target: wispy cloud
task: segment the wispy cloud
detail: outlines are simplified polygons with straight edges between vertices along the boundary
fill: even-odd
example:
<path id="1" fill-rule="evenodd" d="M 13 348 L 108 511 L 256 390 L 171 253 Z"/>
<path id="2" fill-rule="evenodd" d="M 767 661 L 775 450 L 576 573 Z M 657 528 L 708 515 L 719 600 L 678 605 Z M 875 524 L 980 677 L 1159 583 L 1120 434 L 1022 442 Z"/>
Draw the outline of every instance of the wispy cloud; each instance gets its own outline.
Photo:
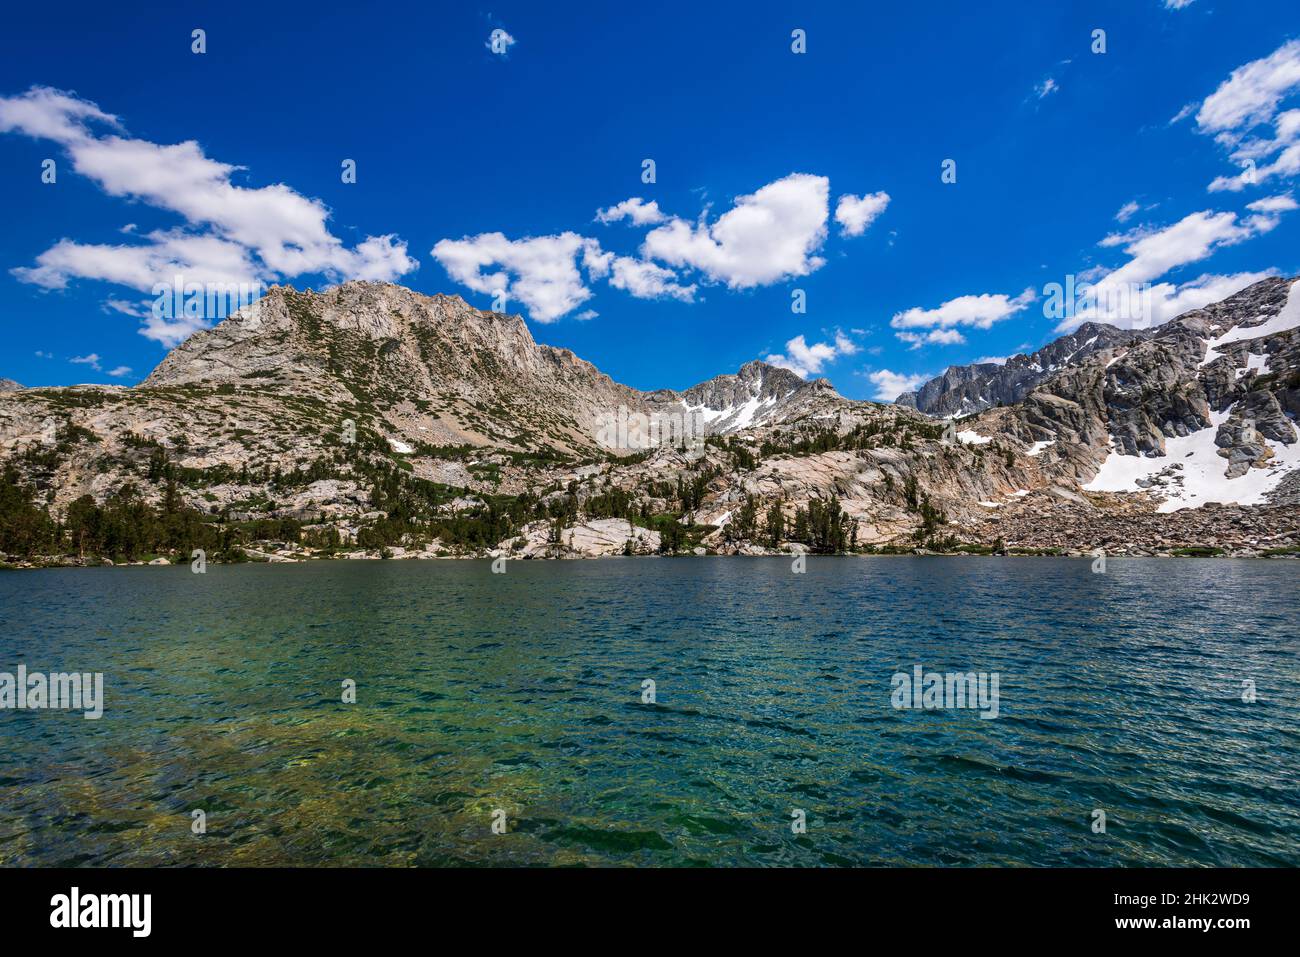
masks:
<path id="1" fill-rule="evenodd" d="M 1109 235 L 1098 244 L 1104 248 L 1120 247 L 1130 259 L 1114 270 L 1102 271 L 1084 305 L 1058 324 L 1057 332 L 1068 332 L 1088 320 L 1104 321 L 1125 328 L 1145 328 L 1158 325 L 1182 313 L 1222 299 L 1271 274 L 1271 271 L 1238 273 L 1230 275 L 1205 274 L 1181 283 L 1164 279 L 1178 269 L 1205 260 L 1221 248 L 1232 246 L 1273 230 L 1279 224 L 1279 215 L 1298 207 L 1289 195 L 1279 195 L 1248 205 L 1249 215 L 1240 218 L 1235 212 L 1203 210 L 1189 214 L 1177 222 L 1159 229 L 1142 228 Z"/>
<path id="2" fill-rule="evenodd" d="M 1131 217 L 1139 211 L 1140 207 L 1136 201 L 1131 201 L 1124 204 L 1115 214 L 1114 219 L 1121 223 L 1127 222 Z"/>
<path id="3" fill-rule="evenodd" d="M 1198 131 L 1214 137 L 1216 142 L 1231 151 L 1230 159 L 1242 169 L 1237 175 L 1216 177 L 1209 186 L 1211 192 L 1228 191 L 1235 192 L 1264 183 L 1273 178 L 1289 178 L 1300 174 L 1300 109 L 1280 110 L 1283 101 L 1300 91 L 1300 38 L 1284 44 L 1269 55 L 1236 68 L 1199 106 L 1195 114 Z M 1254 134 L 1257 127 L 1272 125 L 1273 131 L 1267 137 Z"/>

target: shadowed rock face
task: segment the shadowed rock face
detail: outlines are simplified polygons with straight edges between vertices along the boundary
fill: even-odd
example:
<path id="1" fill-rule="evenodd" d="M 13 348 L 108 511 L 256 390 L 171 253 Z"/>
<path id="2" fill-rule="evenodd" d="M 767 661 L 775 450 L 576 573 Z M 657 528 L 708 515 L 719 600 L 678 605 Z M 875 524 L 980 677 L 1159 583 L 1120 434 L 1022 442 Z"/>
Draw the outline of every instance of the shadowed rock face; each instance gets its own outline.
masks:
<path id="1" fill-rule="evenodd" d="M 1054 341 L 1031 355 L 1014 355 L 1003 364 L 987 363 L 950 367 L 944 374 L 929 381 L 916 391 L 902 394 L 895 401 L 936 417 L 944 418 L 966 416 L 991 407 L 1018 403 L 1036 386 L 1058 372 L 1079 364 L 1091 356 L 1101 353 L 1112 354 L 1114 350 L 1150 335 L 1149 330 L 1122 330 L 1106 324 L 1086 322 L 1073 332 Z"/>
<path id="2" fill-rule="evenodd" d="M 20 390 L 24 387 L 14 380 L 4 378 L 0 378 L 0 392 L 15 391 Z"/>
<path id="3" fill-rule="evenodd" d="M 1176 498 L 1198 468 L 1211 480 L 1196 501 L 1243 501 L 1238 495 L 1249 483 L 1231 484 L 1255 469 L 1264 469 L 1275 487 L 1296 466 L 1293 454 L 1298 436 L 1293 422 L 1300 400 L 1300 282 L 1276 277 L 1258 283 L 1223 301 L 1179 316 L 1132 345 L 1096 355 L 1041 382 L 1017 406 L 991 410 L 978 417 L 986 430 L 1006 430 L 1027 440 L 1056 442 L 1047 457 L 1071 460 L 1078 480 L 1087 483 L 1112 456 L 1157 460 L 1132 486 Z M 1177 460 L 1169 457 L 1172 440 L 1180 440 Z"/>

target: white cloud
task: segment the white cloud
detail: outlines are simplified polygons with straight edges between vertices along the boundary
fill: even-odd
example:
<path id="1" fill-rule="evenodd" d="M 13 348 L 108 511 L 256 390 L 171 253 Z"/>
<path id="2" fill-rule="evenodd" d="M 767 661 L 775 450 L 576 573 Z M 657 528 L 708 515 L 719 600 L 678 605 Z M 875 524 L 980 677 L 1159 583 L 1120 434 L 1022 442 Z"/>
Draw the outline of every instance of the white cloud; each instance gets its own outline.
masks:
<path id="1" fill-rule="evenodd" d="M 69 363 L 87 365 L 97 371 L 101 371 L 101 357 L 96 353 L 91 353 L 84 356 L 78 356 L 69 358 Z"/>
<path id="2" fill-rule="evenodd" d="M 648 233 L 641 248 L 643 259 L 655 259 L 674 266 L 694 268 L 710 279 L 736 289 L 772 284 L 789 277 L 806 275 L 821 267 L 826 261 L 814 253 L 823 245 L 827 234 L 829 180 L 825 177 L 793 173 L 750 194 L 737 197 L 734 206 L 710 225 L 705 216 L 694 226 L 676 217 Z"/>
<path id="3" fill-rule="evenodd" d="M 111 377 L 120 378 L 128 376 L 132 373 L 131 367 L 122 365 L 114 368 L 106 373 Z"/>
<path id="4" fill-rule="evenodd" d="M 1164 0 L 1164 5 L 1166 9 L 1177 10 L 1185 9 L 1192 4 L 1195 0 Z"/>
<path id="5" fill-rule="evenodd" d="M 1300 109 L 1289 109 L 1278 114 L 1273 119 L 1273 133 L 1266 137 L 1251 135 L 1237 142 L 1231 157 L 1235 162 L 1242 163 L 1248 160 L 1260 160 L 1293 144 L 1300 140 Z"/>
<path id="6" fill-rule="evenodd" d="M 1295 210 L 1300 207 L 1290 194 L 1282 194 L 1257 200 L 1248 204 L 1247 209 L 1261 213 L 1270 213 L 1290 211 Z"/>
<path id="7" fill-rule="evenodd" d="M 826 261 L 816 254 L 826 239 L 829 213 L 829 180 L 825 177 L 793 173 L 736 200 L 732 208 L 710 223 L 706 211 L 695 224 L 665 214 L 655 202 L 633 197 L 596 212 L 596 220 L 605 224 L 626 220 L 633 226 L 661 224 L 647 233 L 636 256 L 624 256 L 602 249 L 598 240 L 572 232 L 510 241 L 501 231 L 439 241 L 431 253 L 454 280 L 479 293 L 502 291 L 525 304 L 533 320 L 550 323 L 592 297 L 586 282 L 606 278 L 611 286 L 639 298 L 671 298 L 686 302 L 695 302 L 698 283 L 683 278 L 699 272 L 702 281 L 724 283 L 735 290 L 765 285 L 818 270 Z M 846 235 L 860 234 L 890 201 L 886 193 L 841 197 L 837 214 Z"/>
<path id="8" fill-rule="evenodd" d="M 18 131 L 34 138 L 52 140 L 66 144 L 86 137 L 86 122 L 99 123 L 114 129 L 121 129 L 118 118 L 103 111 L 95 104 L 79 98 L 74 94 L 34 85 L 26 94 L 14 97 L 0 97 L 0 132 Z"/>
<path id="9" fill-rule="evenodd" d="M 771 354 L 765 357 L 765 361 L 771 365 L 791 370 L 803 378 L 820 374 L 825 365 L 841 356 L 856 354 L 859 350 L 858 345 L 842 333 L 837 331 L 834 343 L 816 343 L 809 345 L 803 335 L 799 335 L 787 341 L 784 354 Z"/>
<path id="10" fill-rule="evenodd" d="M 1017 297 L 1011 297 L 1005 294 L 990 294 L 964 295 L 945 302 L 933 309 L 912 308 L 894 315 L 890 324 L 895 329 L 970 327 L 988 330 L 995 323 L 1024 310 L 1034 300 L 1035 296 L 1033 289 L 1027 289 Z"/>
<path id="11" fill-rule="evenodd" d="M 1160 325 L 1185 313 L 1225 299 L 1252 284 L 1273 275 L 1272 270 L 1227 275 L 1205 274 L 1183 283 L 1161 282 L 1145 286 L 1128 298 L 1120 295 L 1107 295 L 1105 286 L 1099 286 L 1100 292 L 1079 307 L 1074 315 L 1060 322 L 1056 328 L 1057 332 L 1070 332 L 1086 321 L 1104 322 L 1122 328 L 1149 328 Z"/>
<path id="12" fill-rule="evenodd" d="M 613 206 L 597 211 L 596 220 L 602 223 L 608 224 L 627 218 L 633 226 L 659 224 L 668 218 L 659 208 L 657 201 L 646 202 L 640 197 L 632 197 Z"/>
<path id="13" fill-rule="evenodd" d="M 1056 326 L 1058 332 L 1069 332 L 1087 320 L 1106 322 L 1122 328 L 1148 328 L 1163 323 L 1187 311 L 1218 301 L 1267 276 L 1269 272 L 1254 272 L 1225 275 L 1206 274 L 1186 282 L 1155 282 L 1173 270 L 1206 259 L 1221 247 L 1232 246 L 1277 227 L 1279 214 L 1297 206 L 1288 196 L 1275 196 L 1249 205 L 1252 214 L 1240 220 L 1235 212 L 1198 211 L 1163 229 L 1144 228 L 1107 236 L 1099 244 L 1104 247 L 1122 246 L 1131 259 L 1115 270 L 1101 273 L 1076 309 Z"/>
<path id="14" fill-rule="evenodd" d="M 592 297 L 579 270 L 579 262 L 592 275 L 598 278 L 609 272 L 613 255 L 602 252 L 596 241 L 572 232 L 510 241 L 499 231 L 456 240 L 440 240 L 430 252 L 452 279 L 479 293 L 494 295 L 499 291 L 523 303 L 533 320 L 545 323 L 555 321 Z"/>
<path id="15" fill-rule="evenodd" d="M 1140 210 L 1140 206 L 1136 201 L 1131 201 L 1124 204 L 1116 213 L 1114 217 L 1117 222 L 1124 223 Z"/>
<path id="16" fill-rule="evenodd" d="M 1238 67 L 1201 105 L 1195 116 L 1200 131 L 1211 134 L 1244 130 L 1271 120 L 1282 99 L 1300 87 L 1300 38 L 1288 42 L 1268 56 Z"/>
<path id="17" fill-rule="evenodd" d="M 1284 99 L 1300 91 L 1300 39 L 1292 39 L 1268 56 L 1238 67 L 1200 106 L 1196 115 L 1198 132 L 1213 136 L 1219 145 L 1232 150 L 1230 158 L 1242 169 L 1237 174 L 1217 176 L 1208 187 L 1211 192 L 1229 191 L 1238 192 L 1249 186 L 1259 185 L 1275 177 L 1287 178 L 1300 175 L 1300 108 L 1278 112 Z M 1253 130 L 1267 124 L 1274 126 L 1270 135 L 1258 135 Z"/>
<path id="18" fill-rule="evenodd" d="M 158 230 L 147 235 L 149 245 L 84 244 L 64 238 L 37 257 L 35 267 L 15 267 L 10 272 L 22 281 L 53 289 L 64 289 L 72 278 L 94 279 L 149 292 L 158 283 L 171 283 L 176 275 L 182 275 L 186 282 L 215 283 L 251 283 L 260 272 L 245 246 L 209 235 L 197 235 L 176 230 Z"/>
<path id="19" fill-rule="evenodd" d="M 209 327 L 209 323 L 201 317 L 179 316 L 170 319 L 154 315 L 151 309 L 144 319 L 140 334 L 147 338 L 157 342 L 166 348 L 171 349 L 188 339 L 193 333 Z"/>
<path id="20" fill-rule="evenodd" d="M 1042 99 L 1059 90 L 1059 85 L 1054 78 L 1049 77 L 1035 86 L 1034 91 L 1038 99 Z"/>
<path id="21" fill-rule="evenodd" d="M 835 213 L 835 219 L 841 226 L 841 235 L 852 237 L 862 235 L 871 224 L 887 207 L 891 198 L 886 192 L 881 191 L 857 197 L 852 194 L 843 194 L 838 198 Z"/>
<path id="22" fill-rule="evenodd" d="M 835 344 L 838 355 L 852 355 L 860 352 L 860 347 L 842 332 L 837 330 L 835 337 Z"/>
<path id="23" fill-rule="evenodd" d="M 371 236 L 350 249 L 328 230 L 329 211 L 322 202 L 307 198 L 282 183 L 254 189 L 232 185 L 231 176 L 242 168 L 208 158 L 196 142 L 164 145 L 118 135 L 120 123 L 93 104 L 70 93 L 35 86 L 24 94 L 0 99 L 0 132 L 15 132 L 59 143 L 71 158 L 73 171 L 94 181 L 106 194 L 176 213 L 185 221 L 185 227 L 153 231 L 134 244 L 87 244 L 66 238 L 37 257 L 36 265 L 12 270 L 19 279 L 51 289 L 65 288 L 71 279 L 95 279 L 146 291 L 180 273 L 187 282 L 253 283 L 319 272 L 334 282 L 354 278 L 390 281 L 418 266 L 393 235 Z"/>
<path id="24" fill-rule="evenodd" d="M 1208 189 L 1211 193 L 1224 191 L 1239 192 L 1249 186 L 1259 185 L 1276 176 L 1291 177 L 1300 173 L 1300 142 L 1287 148 L 1272 162 L 1262 166 L 1257 166 L 1252 158 L 1244 161 L 1242 173 L 1231 176 L 1218 176 L 1210 183 Z"/>
<path id="25" fill-rule="evenodd" d="M 1160 325 L 1186 312 L 1218 302 L 1261 280 L 1273 275 L 1272 271 L 1257 272 L 1246 272 L 1229 275 L 1214 275 L 1206 274 L 1181 284 L 1167 283 L 1157 283 L 1151 287 L 1147 326 Z M 1118 320 L 1106 318 L 1102 319 L 1125 328 L 1129 327 L 1121 316 Z"/>
<path id="26" fill-rule="evenodd" d="M 928 374 L 907 375 L 895 373 L 886 369 L 868 373 L 867 378 L 877 388 L 873 397 L 878 401 L 891 402 L 903 393 L 913 391 L 933 377 Z"/>
<path id="27" fill-rule="evenodd" d="M 895 333 L 896 338 L 903 342 L 910 343 L 910 349 L 920 349 L 923 345 L 932 344 L 949 345 L 964 344 L 966 340 L 963 334 L 955 328 L 935 328 L 926 333 L 917 333 L 902 331 Z"/>
<path id="28" fill-rule="evenodd" d="M 1010 356 L 987 356 L 976 359 L 974 364 L 986 364 L 1005 365 Z"/>
<path id="29" fill-rule="evenodd" d="M 627 292 L 637 298 L 654 299 L 669 297 L 686 302 L 694 301 L 695 285 L 683 286 L 677 283 L 677 274 L 673 271 L 643 260 L 619 256 L 612 261 L 610 285 Z"/>
<path id="30" fill-rule="evenodd" d="M 574 318 L 578 321 L 588 321 L 596 318 L 600 315 L 596 310 L 589 309 L 577 314 Z"/>
<path id="31" fill-rule="evenodd" d="M 1274 228 L 1279 220 L 1263 211 L 1239 221 L 1235 213 L 1203 210 L 1188 215 L 1178 222 L 1159 230 L 1140 229 L 1124 234 L 1111 234 L 1100 242 L 1103 247 L 1123 246 L 1131 260 L 1108 275 L 1096 285 L 1148 282 L 1155 279 L 1180 266 L 1205 259 L 1219 248 L 1236 244 Z"/>
<path id="32" fill-rule="evenodd" d="M 101 309 L 106 312 L 115 312 L 137 318 L 144 318 L 150 311 L 147 305 L 134 303 L 122 299 L 108 298 L 101 305 Z"/>

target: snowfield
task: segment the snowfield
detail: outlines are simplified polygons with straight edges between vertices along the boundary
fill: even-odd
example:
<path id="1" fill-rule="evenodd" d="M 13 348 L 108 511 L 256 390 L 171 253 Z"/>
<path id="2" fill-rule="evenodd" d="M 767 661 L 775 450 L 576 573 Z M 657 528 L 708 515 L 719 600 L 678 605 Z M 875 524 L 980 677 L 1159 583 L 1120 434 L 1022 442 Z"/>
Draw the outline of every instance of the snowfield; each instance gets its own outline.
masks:
<path id="1" fill-rule="evenodd" d="M 1264 468 L 1251 468 L 1246 474 L 1233 479 L 1225 477 L 1228 461 L 1219 455 L 1214 441 L 1219 425 L 1229 419 L 1230 409 L 1221 413 L 1211 412 L 1211 426 L 1186 436 L 1166 439 L 1166 456 L 1151 458 L 1135 455 L 1125 455 L 1112 450 L 1095 478 L 1081 488 L 1086 491 L 1125 492 L 1151 491 L 1168 497 L 1157 509 L 1163 514 L 1212 502 L 1247 505 L 1264 504 L 1264 497 L 1293 469 L 1300 467 L 1300 442 L 1269 444 L 1275 454 Z M 1175 465 L 1183 467 L 1172 471 L 1168 485 L 1143 489 L 1137 483 Z M 1288 305 L 1297 301 L 1294 285 Z"/>
<path id="2" fill-rule="evenodd" d="M 1208 342 L 1206 354 L 1200 365 L 1205 366 L 1219 357 L 1220 353 L 1216 351 L 1217 347 L 1244 340 L 1251 340 L 1300 327 L 1300 280 L 1291 286 L 1285 306 L 1273 317 L 1261 325 L 1249 327 L 1237 326 L 1220 336 Z"/>
<path id="3" fill-rule="evenodd" d="M 1247 366 L 1243 369 L 1237 369 L 1237 378 L 1239 379 L 1252 371 L 1262 375 L 1268 373 L 1268 365 L 1267 356 L 1248 353 L 1247 360 Z"/>
<path id="4" fill-rule="evenodd" d="M 1292 470 L 1300 466 L 1300 441 L 1268 444 L 1275 454 L 1263 468 L 1252 468 L 1245 474 L 1234 479 L 1226 478 L 1227 460 L 1219 454 L 1214 441 L 1220 424 L 1228 420 L 1231 409 L 1224 412 L 1211 412 L 1211 426 L 1187 436 L 1166 439 L 1166 455 L 1161 457 L 1130 456 L 1112 450 L 1093 481 L 1081 487 L 1087 491 L 1128 492 L 1149 491 L 1166 497 L 1157 510 L 1165 513 L 1213 502 L 1247 505 L 1264 504 L 1265 498 Z M 1254 340 L 1300 327 L 1300 282 L 1292 283 L 1285 306 L 1275 315 L 1257 326 L 1237 326 L 1206 342 L 1206 355 L 1199 365 L 1205 366 L 1221 356 L 1218 348 L 1234 342 Z M 1237 371 L 1238 379 L 1251 371 L 1268 373 L 1267 355 L 1248 353 L 1246 367 Z M 1163 472 L 1162 483 L 1144 489 L 1137 481 L 1151 479 Z"/>
<path id="5" fill-rule="evenodd" d="M 753 424 L 760 413 L 776 405 L 794 393 L 792 392 L 782 397 L 772 396 L 761 402 L 757 396 L 753 396 L 739 406 L 732 406 L 719 410 L 710 408 L 702 404 L 698 406 L 684 406 L 687 413 L 700 415 L 705 425 L 709 426 L 716 422 L 735 416 L 735 420 L 728 424 L 726 431 L 730 432 L 746 428 Z"/>

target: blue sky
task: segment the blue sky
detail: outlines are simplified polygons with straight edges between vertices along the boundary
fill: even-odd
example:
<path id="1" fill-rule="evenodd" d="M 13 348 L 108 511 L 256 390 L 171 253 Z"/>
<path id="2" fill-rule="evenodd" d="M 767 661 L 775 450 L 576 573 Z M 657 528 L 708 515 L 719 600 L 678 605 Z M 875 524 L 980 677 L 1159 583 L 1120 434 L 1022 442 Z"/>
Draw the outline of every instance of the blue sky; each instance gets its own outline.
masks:
<path id="1" fill-rule="evenodd" d="M 317 288 L 354 276 L 391 279 L 425 292 L 457 292 L 484 309 L 504 286 L 508 311 L 524 313 L 537 340 L 568 348 L 635 388 L 683 387 L 768 356 L 807 375 L 827 375 L 850 398 L 882 398 L 946 366 L 1035 348 L 1092 313 L 1120 324 L 1149 324 L 1221 297 L 1266 272 L 1300 273 L 1300 215 L 1290 194 L 1300 171 L 1300 7 L 1291 0 L 1116 0 L 1112 2 L 889 5 L 780 3 L 533 4 L 495 3 L 473 4 L 217 5 L 197 13 L 161 6 L 20 5 L 9 12 L 0 45 L 0 312 L 0 374 L 28 385 L 140 381 L 192 325 L 149 319 L 154 281 L 183 267 L 187 282 L 231 277 Z M 1147 288 L 1143 309 L 1052 315 L 1044 289 L 1072 274 L 1100 286 Z M 494 29 L 509 35 L 502 55 L 489 48 Z M 205 30 L 206 53 L 192 53 L 192 30 Z M 342 182 L 343 160 L 356 160 L 356 183 Z M 792 52 L 793 30 L 806 31 L 806 53 Z M 645 158 L 655 160 L 655 183 L 641 181 Z M 942 163 L 956 161 L 956 182 L 942 182 Z M 42 182 L 43 160 L 54 159 L 55 183 Z M 792 312 L 793 290 L 804 290 L 806 312 Z M 1093 53 L 1095 29 L 1105 30 L 1105 53 Z"/>

